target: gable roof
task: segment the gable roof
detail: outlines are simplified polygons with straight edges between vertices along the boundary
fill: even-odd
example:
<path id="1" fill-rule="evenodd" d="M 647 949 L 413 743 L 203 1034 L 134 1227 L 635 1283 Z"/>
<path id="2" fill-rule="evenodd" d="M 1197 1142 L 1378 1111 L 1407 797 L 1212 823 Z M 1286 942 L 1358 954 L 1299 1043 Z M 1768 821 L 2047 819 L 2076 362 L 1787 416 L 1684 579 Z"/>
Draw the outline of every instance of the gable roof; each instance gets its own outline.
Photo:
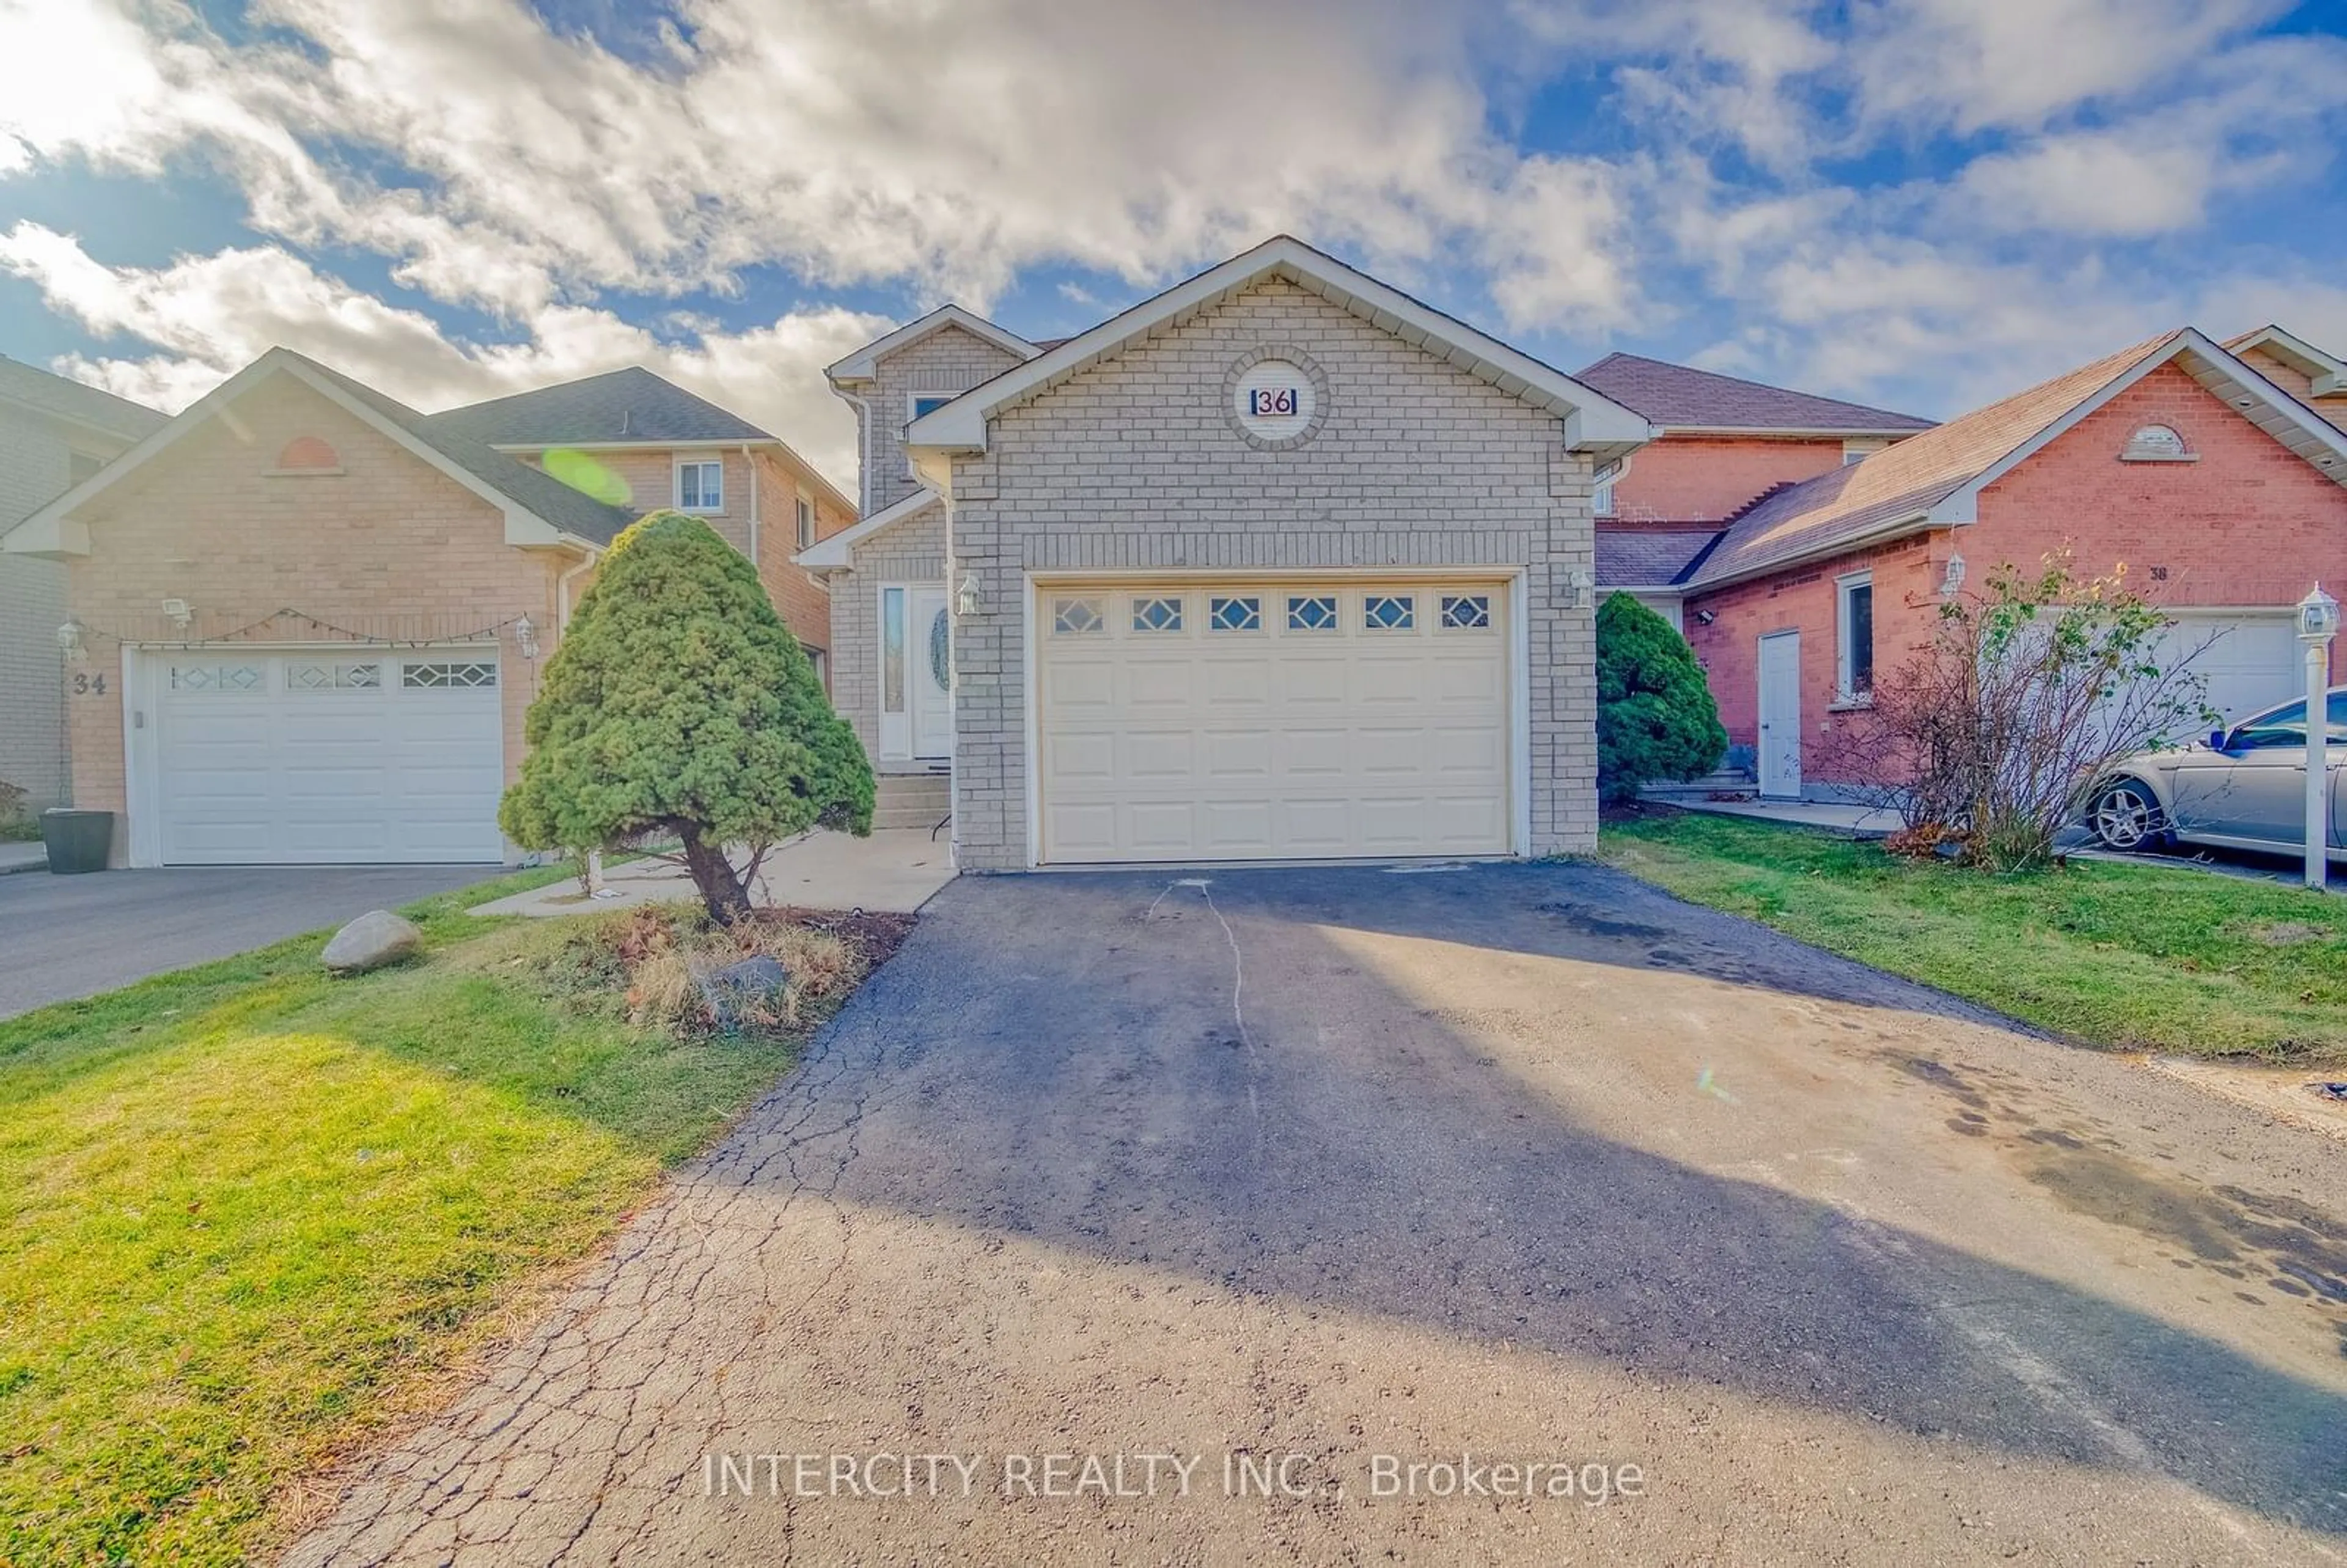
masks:
<path id="1" fill-rule="evenodd" d="M 935 491 L 922 487 L 875 513 L 796 553 L 793 559 L 802 569 L 819 573 L 852 568 L 854 548 L 873 535 L 926 511 L 942 500 Z"/>
<path id="2" fill-rule="evenodd" d="M 634 514 L 601 503 L 518 459 L 460 435 L 433 428 L 429 418 L 378 391 L 293 351 L 276 346 L 86 480 L 28 517 L 0 541 L 11 552 L 87 553 L 87 530 L 71 519 L 74 511 L 198 427 L 226 413 L 238 396 L 269 376 L 288 374 L 498 507 L 507 518 L 507 542 L 519 544 L 572 543 L 601 548 L 635 519 Z"/>
<path id="3" fill-rule="evenodd" d="M 0 399 L 46 417 L 92 429 L 131 442 L 143 437 L 168 421 L 169 416 L 157 410 L 0 354 Z"/>
<path id="4" fill-rule="evenodd" d="M 2227 341 L 2224 346 L 2237 356 L 2257 349 L 2270 354 L 2311 379 L 2310 395 L 2323 397 L 2347 395 L 2347 364 L 2277 326 L 2270 324 Z"/>
<path id="5" fill-rule="evenodd" d="M 910 424 L 905 435 L 907 449 L 984 451 L 990 418 L 1115 354 L 1134 341 L 1274 276 L 1291 282 L 1505 393 L 1557 415 L 1566 423 L 1566 447 L 1594 453 L 1601 464 L 1641 446 L 1655 434 L 1645 416 L 1520 351 L 1296 240 L 1282 234 L 1179 283 L 979 386 Z"/>
<path id="6" fill-rule="evenodd" d="M 1931 428 L 1932 420 L 1769 385 L 1692 367 L 1616 352 L 1577 373 L 1576 379 L 1672 432 L 1801 433 L 1821 435 L 1905 434 Z"/>
<path id="7" fill-rule="evenodd" d="M 2208 389 L 2338 482 L 2347 485 L 2347 436 L 2198 331 L 2184 327 L 2147 340 L 1887 447 L 1855 463 L 1766 495 L 1729 525 L 1718 547 L 1698 563 L 1686 582 L 1690 589 L 1713 587 L 1922 528 L 1976 521 L 1978 493 L 2154 369 L 2176 361 Z"/>
<path id="8" fill-rule="evenodd" d="M 773 441 L 771 434 L 641 366 L 629 367 L 426 415 L 431 426 L 486 446 L 528 448 L 602 445 Z"/>
<path id="9" fill-rule="evenodd" d="M 833 384 L 870 380 L 875 376 L 878 361 L 948 327 L 959 327 L 1025 361 L 1039 354 L 1039 346 L 958 305 L 947 304 L 876 340 L 828 367 L 825 374 Z"/>

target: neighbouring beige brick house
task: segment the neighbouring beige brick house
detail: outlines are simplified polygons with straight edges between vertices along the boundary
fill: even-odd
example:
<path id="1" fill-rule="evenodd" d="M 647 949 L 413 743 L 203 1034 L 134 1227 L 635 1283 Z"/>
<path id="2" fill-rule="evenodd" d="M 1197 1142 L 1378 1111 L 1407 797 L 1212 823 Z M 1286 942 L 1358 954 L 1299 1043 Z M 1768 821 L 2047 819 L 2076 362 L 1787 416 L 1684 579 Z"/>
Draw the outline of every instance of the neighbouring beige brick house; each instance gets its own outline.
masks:
<path id="1" fill-rule="evenodd" d="M 780 441 L 646 372 L 628 371 L 428 416 L 305 357 L 277 348 L 0 538 L 8 559 L 62 562 L 68 615 L 79 640 L 66 708 L 77 805 L 115 811 L 117 864 L 498 861 L 511 855 L 496 825 L 497 799 L 524 754 L 523 721 L 544 661 L 610 539 L 641 512 L 682 502 L 752 556 L 787 620 L 818 653 L 830 635 L 824 589 L 789 555 L 853 520 L 853 507 Z"/>
<path id="2" fill-rule="evenodd" d="M 26 791 L 26 807 L 35 812 L 70 799 L 70 774 L 64 736 L 66 683 L 56 633 L 66 616 L 66 569 L 56 562 L 27 556 L 0 557 L 0 779 Z M 158 411 L 0 356 L 0 534 L 87 477 L 166 421 Z"/>
<path id="3" fill-rule="evenodd" d="M 948 761 L 957 865 L 974 871 L 1088 863 L 1532 855 L 1591 848 L 1596 833 L 1592 476 L 1651 436 L 1647 421 L 1537 361 L 1289 238 L 1271 241 L 1061 344 L 1030 344 L 958 310 L 926 316 L 831 370 L 864 421 L 866 519 L 799 558 L 832 578 L 836 699 L 887 767 Z"/>

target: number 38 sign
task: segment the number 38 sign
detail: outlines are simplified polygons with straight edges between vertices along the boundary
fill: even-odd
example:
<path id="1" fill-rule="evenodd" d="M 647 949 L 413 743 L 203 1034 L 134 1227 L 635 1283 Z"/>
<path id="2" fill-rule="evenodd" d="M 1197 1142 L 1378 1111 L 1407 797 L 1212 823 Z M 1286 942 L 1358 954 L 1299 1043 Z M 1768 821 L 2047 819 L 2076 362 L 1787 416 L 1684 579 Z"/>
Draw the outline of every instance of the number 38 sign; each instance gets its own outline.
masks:
<path id="1" fill-rule="evenodd" d="M 1300 401 L 1298 389 L 1293 385 L 1277 387 L 1255 387 L 1248 389 L 1245 413 L 1251 417 L 1265 418 L 1291 417 L 1298 413 Z"/>

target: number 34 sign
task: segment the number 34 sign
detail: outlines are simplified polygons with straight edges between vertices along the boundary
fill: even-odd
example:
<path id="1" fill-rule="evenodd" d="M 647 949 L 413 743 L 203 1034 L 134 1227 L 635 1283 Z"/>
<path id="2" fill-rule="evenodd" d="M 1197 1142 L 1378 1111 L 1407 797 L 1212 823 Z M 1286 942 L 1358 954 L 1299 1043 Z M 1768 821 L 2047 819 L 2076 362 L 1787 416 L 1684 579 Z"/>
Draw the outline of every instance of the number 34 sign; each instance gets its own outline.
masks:
<path id="1" fill-rule="evenodd" d="M 1250 417 L 1284 417 L 1296 415 L 1299 406 L 1299 393 L 1297 387 L 1262 387 L 1248 389 L 1246 412 Z"/>

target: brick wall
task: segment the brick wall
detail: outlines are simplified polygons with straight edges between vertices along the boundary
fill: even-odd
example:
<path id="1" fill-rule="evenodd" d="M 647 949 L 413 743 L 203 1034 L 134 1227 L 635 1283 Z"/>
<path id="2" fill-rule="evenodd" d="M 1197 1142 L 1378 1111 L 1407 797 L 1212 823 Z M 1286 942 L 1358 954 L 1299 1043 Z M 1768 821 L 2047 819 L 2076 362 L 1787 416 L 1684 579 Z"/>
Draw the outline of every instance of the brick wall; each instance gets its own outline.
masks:
<path id="1" fill-rule="evenodd" d="M 69 799 L 70 781 L 62 732 L 63 683 L 56 630 L 66 618 L 65 569 L 55 562 L 21 555 L 0 555 L 0 778 L 26 790 L 28 808 L 36 811 Z M 0 534 L 69 487 L 69 449 L 49 424 L 13 410 L 0 410 Z"/>
<path id="2" fill-rule="evenodd" d="M 1471 565 L 1528 569 L 1532 847 L 1539 854 L 1591 848 L 1595 835 L 1593 617 L 1564 607 L 1568 574 L 1594 567 L 1588 459 L 1563 451 L 1560 423 L 1292 284 L 1272 280 L 1189 318 L 995 420 L 990 453 L 956 465 L 948 533 L 953 576 L 976 575 L 984 609 L 956 625 L 956 830 L 960 865 L 982 870 L 1027 865 L 1023 573 L 1069 568 L 1308 569 L 1378 566 Z M 1240 355 L 1275 344 L 1302 352 L 1327 374 L 1327 417 L 1314 441 L 1290 451 L 1254 450 L 1225 422 L 1226 380 Z"/>
<path id="3" fill-rule="evenodd" d="M 876 767 L 912 768 L 908 761 L 883 761 L 878 731 L 878 588 L 885 583 L 940 583 L 946 581 L 946 518 L 941 505 L 890 527 L 854 551 L 855 569 L 832 576 L 830 595 L 835 706 L 846 716 Z"/>
<path id="4" fill-rule="evenodd" d="M 859 409 L 864 512 L 868 517 L 912 494 L 918 487 L 909 475 L 901 440 L 913 392 L 957 392 L 969 389 L 1022 362 L 1019 356 L 956 325 L 948 325 L 884 357 L 876 366 L 875 384 L 863 395 L 870 419 Z"/>
<path id="5" fill-rule="evenodd" d="M 83 508 L 93 550 L 67 566 L 71 611 L 92 628 L 87 671 L 108 674 L 105 692 L 68 699 L 77 804 L 124 813 L 126 806 L 118 640 L 159 643 L 222 635 L 290 608 L 364 635 L 421 641 L 446 639 L 527 613 L 539 629 L 543 653 L 555 643 L 557 574 L 577 558 L 506 546 L 500 510 L 287 375 L 256 385 L 234 405 L 235 425 L 215 418 Z M 501 645 L 506 765 L 510 779 L 523 756 L 522 718 L 536 690 L 537 664 L 522 658 L 509 629 L 495 635 Z M 342 475 L 267 477 L 282 447 L 302 435 L 321 438 L 336 450 Z M 251 641 L 321 641 L 331 635 L 282 619 L 251 635 Z M 197 614 L 184 635 L 159 613 L 164 598 L 184 599 Z M 118 819 L 117 859 L 127 841 Z"/>
<path id="6" fill-rule="evenodd" d="M 1785 439 L 1670 436 L 1642 447 L 1631 459 L 1629 470 L 1615 483 L 1614 516 L 1627 521 L 1642 518 L 1717 520 L 1727 517 L 1775 485 L 1808 478 L 1840 466 L 1844 458 L 1841 440 L 1810 441 Z"/>
<path id="7" fill-rule="evenodd" d="M 758 456 L 760 517 L 758 569 L 771 599 L 794 635 L 811 651 L 822 654 L 826 679 L 833 678 L 829 651 L 832 642 L 830 596 L 822 579 L 797 566 L 793 559 L 798 549 L 796 502 L 804 495 L 815 507 L 815 537 L 818 541 L 854 524 L 855 513 L 829 499 L 825 492 L 770 451 Z"/>

